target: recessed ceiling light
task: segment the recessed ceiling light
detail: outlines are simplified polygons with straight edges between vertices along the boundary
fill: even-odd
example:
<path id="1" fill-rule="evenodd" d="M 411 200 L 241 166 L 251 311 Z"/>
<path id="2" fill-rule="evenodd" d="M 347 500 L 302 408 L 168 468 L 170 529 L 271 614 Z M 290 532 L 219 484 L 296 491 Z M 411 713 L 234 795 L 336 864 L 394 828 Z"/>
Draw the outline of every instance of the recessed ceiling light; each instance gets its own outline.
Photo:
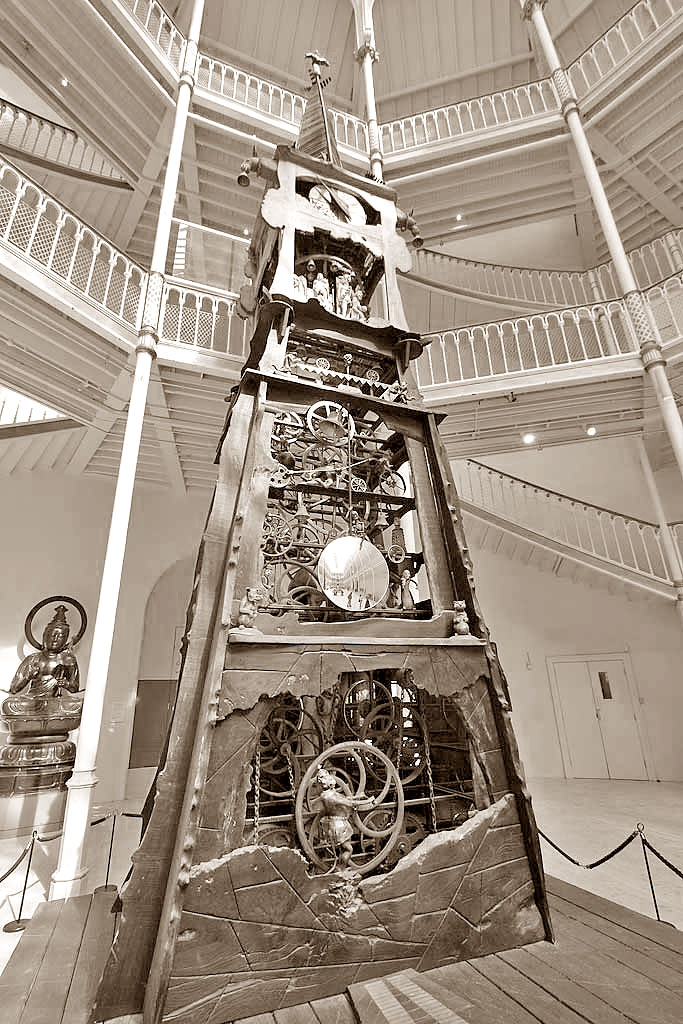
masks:
<path id="1" fill-rule="evenodd" d="M 586 434 L 591 437 L 595 436 L 597 433 L 597 429 L 595 426 L 591 425 L 586 428 Z"/>
<path id="2" fill-rule="evenodd" d="M 62 77 L 60 81 L 61 87 L 66 88 L 69 84 L 68 80 L 66 77 Z"/>
<path id="3" fill-rule="evenodd" d="M 249 228 L 245 227 L 244 229 L 243 227 L 243 234 L 244 236 L 248 236 L 249 234 Z"/>
<path id="4" fill-rule="evenodd" d="M 522 435 L 522 439 L 524 444 L 529 445 L 534 443 L 536 439 L 536 435 L 532 432 L 528 432 Z"/>
<path id="5" fill-rule="evenodd" d="M 458 213 L 456 216 L 456 221 L 460 222 L 462 219 L 462 214 Z"/>

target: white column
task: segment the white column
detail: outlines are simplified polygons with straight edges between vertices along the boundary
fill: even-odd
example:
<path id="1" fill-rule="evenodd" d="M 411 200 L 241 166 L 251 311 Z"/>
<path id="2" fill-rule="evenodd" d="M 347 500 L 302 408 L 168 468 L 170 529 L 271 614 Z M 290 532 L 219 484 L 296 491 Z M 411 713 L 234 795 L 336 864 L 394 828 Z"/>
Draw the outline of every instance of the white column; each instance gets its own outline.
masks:
<path id="1" fill-rule="evenodd" d="M 376 107 L 372 64 L 380 57 L 375 46 L 374 28 L 372 14 L 374 0 L 352 0 L 355 17 L 357 42 L 358 46 L 355 56 L 361 67 L 364 83 L 366 103 L 366 116 L 368 131 L 370 165 L 373 176 L 379 181 L 383 181 L 383 164 Z"/>
<path id="2" fill-rule="evenodd" d="M 96 759 L 100 736 L 131 508 L 151 368 L 155 356 L 167 253 L 186 124 L 194 84 L 199 34 L 205 0 L 195 0 L 179 85 L 173 128 L 161 198 L 161 203 L 136 352 L 136 360 L 95 622 L 74 770 L 69 782 L 63 833 L 57 867 L 52 877 L 50 899 L 64 898 L 87 891 L 85 849 L 96 776 Z"/>
<path id="3" fill-rule="evenodd" d="M 665 240 L 674 273 L 683 273 L 683 252 L 678 234 L 674 231 L 666 232 Z"/>
<path id="4" fill-rule="evenodd" d="M 573 140 L 592 198 L 612 260 L 614 269 L 638 343 L 645 371 L 652 383 L 668 436 L 682 477 L 683 473 L 683 424 L 664 368 L 665 362 L 653 317 L 639 290 L 622 242 L 583 127 L 577 100 L 566 72 L 561 64 L 543 13 L 546 0 L 520 0 L 523 17 L 531 19 L 550 69 L 552 79 L 562 105 L 562 112 Z"/>
<path id="5" fill-rule="evenodd" d="M 640 462 L 654 508 L 659 527 L 663 552 L 676 593 L 677 609 L 683 622 L 683 566 L 677 545 L 668 522 L 654 474 L 642 437 L 637 437 L 636 442 Z"/>

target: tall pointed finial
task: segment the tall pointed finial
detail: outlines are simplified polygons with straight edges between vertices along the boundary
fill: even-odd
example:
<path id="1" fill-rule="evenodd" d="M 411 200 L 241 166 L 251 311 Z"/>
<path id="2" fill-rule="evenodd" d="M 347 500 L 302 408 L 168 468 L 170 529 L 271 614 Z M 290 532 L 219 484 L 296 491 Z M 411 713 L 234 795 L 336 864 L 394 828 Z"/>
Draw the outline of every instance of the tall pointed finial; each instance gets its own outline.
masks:
<path id="1" fill-rule="evenodd" d="M 342 166 L 337 147 L 333 128 L 322 91 L 331 79 L 322 77 L 322 67 L 329 67 L 328 60 L 316 51 L 306 53 L 306 58 L 312 62 L 309 71 L 311 82 L 311 95 L 307 103 L 300 127 L 296 148 L 317 158 L 326 160 L 338 166 Z"/>

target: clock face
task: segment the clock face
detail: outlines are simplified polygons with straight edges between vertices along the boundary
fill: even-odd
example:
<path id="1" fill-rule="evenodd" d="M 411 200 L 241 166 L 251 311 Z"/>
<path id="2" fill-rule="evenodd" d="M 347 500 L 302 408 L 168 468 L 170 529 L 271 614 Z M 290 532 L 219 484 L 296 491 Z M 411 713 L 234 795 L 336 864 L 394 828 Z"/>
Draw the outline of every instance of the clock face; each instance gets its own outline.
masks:
<path id="1" fill-rule="evenodd" d="M 313 186 L 309 191 L 308 200 L 317 211 L 336 220 L 353 224 L 365 224 L 367 220 L 366 212 L 360 201 L 355 196 L 321 183 Z"/>

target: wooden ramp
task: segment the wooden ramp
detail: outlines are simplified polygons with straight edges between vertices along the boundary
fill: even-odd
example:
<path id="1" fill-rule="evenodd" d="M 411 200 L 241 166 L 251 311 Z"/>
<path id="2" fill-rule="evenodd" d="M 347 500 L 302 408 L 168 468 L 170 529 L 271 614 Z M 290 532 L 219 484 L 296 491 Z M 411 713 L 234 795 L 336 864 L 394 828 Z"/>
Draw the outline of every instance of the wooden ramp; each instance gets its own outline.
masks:
<path id="1" fill-rule="evenodd" d="M 105 890 L 84 896 L 49 902 L 39 905 L 0 977 L 0 1020 L 6 1024 L 87 1024 L 96 989 L 113 937 L 115 922 L 111 909 L 117 893 L 113 886 Z"/>
<path id="2" fill-rule="evenodd" d="M 242 1019 L 238 1024 L 539 1024 L 680 1024 L 683 1019 L 683 933 L 561 881 L 549 877 L 547 883 L 557 943 L 540 942 L 527 947 L 425 972 L 403 971 L 387 977 L 355 982 L 343 994 Z M 41 905 L 24 933 L 0 979 L 1 1024 L 86 1024 L 98 980 L 113 936 L 114 918 L 110 911 L 116 892 L 110 891 Z"/>
<path id="3" fill-rule="evenodd" d="M 351 985 L 344 995 L 243 1019 L 239 1024 L 438 1024 L 611 1024 L 680 1024 L 683 1020 L 683 933 L 554 878 L 547 878 L 549 902 L 557 940 L 554 945 L 546 942 L 421 973 L 410 971 Z"/>

